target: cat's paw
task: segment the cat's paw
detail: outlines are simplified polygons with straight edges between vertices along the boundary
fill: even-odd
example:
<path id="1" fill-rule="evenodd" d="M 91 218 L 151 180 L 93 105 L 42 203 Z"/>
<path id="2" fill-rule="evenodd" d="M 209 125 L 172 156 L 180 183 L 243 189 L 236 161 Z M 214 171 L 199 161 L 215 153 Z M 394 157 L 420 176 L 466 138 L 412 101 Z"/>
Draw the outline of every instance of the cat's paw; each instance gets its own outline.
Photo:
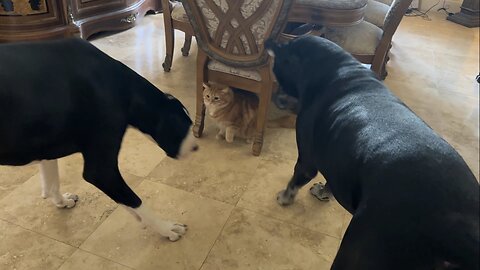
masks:
<path id="1" fill-rule="evenodd" d="M 223 140 L 224 138 L 225 137 L 221 134 L 218 134 L 214 137 L 218 140 Z"/>
<path id="2" fill-rule="evenodd" d="M 234 139 L 232 138 L 227 137 L 225 138 L 226 142 L 231 143 L 235 142 L 234 141 Z"/>

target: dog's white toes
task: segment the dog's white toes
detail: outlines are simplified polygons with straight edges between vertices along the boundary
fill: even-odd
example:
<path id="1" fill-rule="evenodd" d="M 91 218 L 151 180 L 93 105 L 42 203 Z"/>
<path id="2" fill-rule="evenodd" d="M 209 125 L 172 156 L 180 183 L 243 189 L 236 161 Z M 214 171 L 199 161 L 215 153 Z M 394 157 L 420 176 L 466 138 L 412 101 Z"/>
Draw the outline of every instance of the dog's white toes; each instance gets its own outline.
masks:
<path id="1" fill-rule="evenodd" d="M 176 223 L 171 223 L 170 227 L 169 225 L 169 230 L 167 234 L 167 238 L 168 237 L 170 241 L 176 241 L 180 239 L 182 235 L 183 235 L 186 233 L 187 229 L 187 225 Z"/>
<path id="2" fill-rule="evenodd" d="M 181 237 L 181 235 L 176 233 L 172 232 L 168 237 L 170 241 L 174 242 L 179 240 Z"/>
<path id="3" fill-rule="evenodd" d="M 187 225 L 181 224 L 174 224 L 171 230 L 172 231 L 181 235 L 185 234 L 188 228 Z"/>
<path id="4" fill-rule="evenodd" d="M 277 195 L 277 200 L 278 204 L 282 206 L 286 206 L 292 204 L 294 201 L 294 196 L 286 191 L 287 190 L 281 190 Z"/>
<path id="5" fill-rule="evenodd" d="M 67 199 L 65 202 L 65 207 L 68 208 L 73 208 L 76 204 L 76 200 L 71 199 Z"/>
<path id="6" fill-rule="evenodd" d="M 72 208 L 76 205 L 76 201 L 72 199 L 63 199 L 62 202 L 54 204 L 57 206 L 55 207 L 62 208 Z"/>
<path id="7" fill-rule="evenodd" d="M 54 204 L 59 208 L 73 208 L 76 204 L 79 198 L 77 195 L 69 193 L 66 193 L 62 195 L 63 198 L 61 202 Z"/>
<path id="8" fill-rule="evenodd" d="M 66 199 L 70 199 L 75 201 L 75 202 L 79 200 L 79 199 L 78 195 L 69 193 L 64 193 L 63 196 Z"/>

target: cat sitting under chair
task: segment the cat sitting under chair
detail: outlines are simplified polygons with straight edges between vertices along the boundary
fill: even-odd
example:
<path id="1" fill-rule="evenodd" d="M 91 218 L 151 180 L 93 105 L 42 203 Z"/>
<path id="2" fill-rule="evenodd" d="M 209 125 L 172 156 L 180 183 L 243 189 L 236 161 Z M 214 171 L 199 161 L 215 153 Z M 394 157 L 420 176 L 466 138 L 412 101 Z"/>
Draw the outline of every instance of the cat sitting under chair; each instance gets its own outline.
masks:
<path id="1" fill-rule="evenodd" d="M 235 137 L 245 139 L 247 143 L 251 142 L 253 138 L 255 130 L 259 102 L 257 96 L 253 93 L 238 89 L 234 89 L 228 86 L 213 82 L 203 83 L 204 90 L 203 95 L 204 103 L 208 114 L 216 123 L 219 129 L 216 139 L 225 139 L 228 143 L 232 143 Z M 273 120 L 268 121 L 267 126 L 271 128 L 276 128 L 280 127 L 287 128 L 294 128 L 296 117 L 292 114 Z"/>

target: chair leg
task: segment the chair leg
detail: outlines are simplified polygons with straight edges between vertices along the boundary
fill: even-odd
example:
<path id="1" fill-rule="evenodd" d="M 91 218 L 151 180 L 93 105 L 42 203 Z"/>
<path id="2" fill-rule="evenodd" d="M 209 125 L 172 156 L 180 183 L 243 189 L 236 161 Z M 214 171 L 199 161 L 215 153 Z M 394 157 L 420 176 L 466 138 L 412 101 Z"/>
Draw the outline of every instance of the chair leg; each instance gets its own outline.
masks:
<path id="1" fill-rule="evenodd" d="M 267 117 L 268 109 L 272 96 L 272 85 L 271 81 L 266 78 L 262 77 L 263 80 L 270 83 L 265 83 L 263 87 L 259 96 L 259 105 L 256 125 L 256 129 L 252 147 L 252 152 L 254 156 L 259 156 L 261 152 L 263 145 L 263 139 L 265 126 Z"/>
<path id="2" fill-rule="evenodd" d="M 202 51 L 198 49 L 197 62 L 197 70 L 196 93 L 196 115 L 194 124 L 193 128 L 193 132 L 194 136 L 198 138 L 202 136 L 204 128 L 205 112 L 205 106 L 203 100 L 203 84 L 206 80 L 206 71 L 207 55 Z"/>
<path id="3" fill-rule="evenodd" d="M 162 66 L 165 72 L 169 72 L 171 69 L 173 59 L 174 49 L 174 33 L 173 24 L 170 15 L 165 13 L 164 16 L 165 37 L 166 45 L 166 54 L 164 62 Z M 165 10 L 165 12 L 169 12 L 169 10 Z"/>
<path id="4" fill-rule="evenodd" d="M 190 48 L 191 46 L 192 36 L 185 33 L 185 40 L 184 45 L 181 50 L 183 56 L 188 56 L 189 54 Z"/>

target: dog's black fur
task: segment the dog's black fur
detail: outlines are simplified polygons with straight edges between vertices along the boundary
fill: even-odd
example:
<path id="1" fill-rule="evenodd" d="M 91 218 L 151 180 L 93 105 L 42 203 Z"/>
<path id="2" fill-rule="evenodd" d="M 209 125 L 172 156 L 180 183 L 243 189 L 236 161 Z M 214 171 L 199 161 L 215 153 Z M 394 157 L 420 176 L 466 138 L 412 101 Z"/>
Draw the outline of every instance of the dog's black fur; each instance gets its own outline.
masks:
<path id="1" fill-rule="evenodd" d="M 117 158 L 126 128 L 130 125 L 151 136 L 170 157 L 174 158 L 178 157 L 180 145 L 188 133 L 192 122 L 182 104 L 172 96 L 163 93 L 146 80 L 121 63 L 111 58 L 87 42 L 77 39 L 68 39 L 60 41 L 0 45 L 0 165 L 23 165 L 38 160 L 47 160 L 60 158 L 76 152 L 82 153 L 85 162 L 83 175 L 86 180 L 96 186 L 118 203 L 134 208 L 140 206 L 141 200 L 126 184 L 119 172 Z"/>
<path id="2" fill-rule="evenodd" d="M 299 100 L 299 111 L 296 128 L 297 142 L 299 154 L 293 177 L 285 190 L 279 193 L 278 202 L 284 205 L 292 203 L 298 189 L 308 183 L 319 172 L 324 176 L 333 195 L 353 216 L 332 267 L 336 270 L 388 270 L 479 269 L 479 185 L 475 177 L 460 155 L 384 86 L 371 71 L 364 67 L 349 54 L 328 40 L 312 36 L 299 38 L 285 45 L 279 45 L 269 41 L 266 46 L 275 53 L 274 72 L 282 89 Z"/>

